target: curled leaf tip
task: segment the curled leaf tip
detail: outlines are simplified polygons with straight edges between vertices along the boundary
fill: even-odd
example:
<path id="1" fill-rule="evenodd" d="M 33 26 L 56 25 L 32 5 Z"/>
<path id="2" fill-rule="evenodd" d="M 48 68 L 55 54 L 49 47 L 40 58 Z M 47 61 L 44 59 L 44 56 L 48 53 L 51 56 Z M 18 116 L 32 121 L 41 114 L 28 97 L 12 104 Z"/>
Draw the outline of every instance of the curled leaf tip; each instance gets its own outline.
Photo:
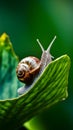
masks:
<path id="1" fill-rule="evenodd" d="M 5 33 L 4 33 L 0 36 L 0 40 L 3 42 L 10 37 Z"/>

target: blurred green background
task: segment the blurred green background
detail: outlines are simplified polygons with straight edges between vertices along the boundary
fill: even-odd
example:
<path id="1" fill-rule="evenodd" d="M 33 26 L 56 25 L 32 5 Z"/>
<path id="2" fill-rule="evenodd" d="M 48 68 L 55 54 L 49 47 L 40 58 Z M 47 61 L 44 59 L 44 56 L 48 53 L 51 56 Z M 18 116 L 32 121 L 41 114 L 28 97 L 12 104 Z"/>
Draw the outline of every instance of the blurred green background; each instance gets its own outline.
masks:
<path id="1" fill-rule="evenodd" d="M 61 102 L 57 104 L 51 108 L 41 113 L 32 119 L 31 120 L 27 126 L 31 128 L 31 130 L 72 130 L 73 128 L 73 79 L 72 81 L 73 75 L 73 71 L 72 67 L 73 61 L 73 15 L 73 1 L 71 0 L 18 0 L 6 0 L 0 1 L 0 35 L 4 32 L 5 32 L 9 35 L 11 40 L 13 44 L 14 49 L 16 53 L 19 57 L 20 59 L 26 56 L 34 55 L 40 58 L 42 53 L 36 41 L 37 38 L 39 38 L 41 42 L 45 49 L 46 49 L 51 41 L 56 34 L 57 38 L 51 50 L 52 55 L 56 58 L 64 54 L 68 54 L 70 56 L 71 60 L 71 66 L 69 78 L 69 86 L 68 90 L 69 92 L 69 96 L 66 101 Z"/>

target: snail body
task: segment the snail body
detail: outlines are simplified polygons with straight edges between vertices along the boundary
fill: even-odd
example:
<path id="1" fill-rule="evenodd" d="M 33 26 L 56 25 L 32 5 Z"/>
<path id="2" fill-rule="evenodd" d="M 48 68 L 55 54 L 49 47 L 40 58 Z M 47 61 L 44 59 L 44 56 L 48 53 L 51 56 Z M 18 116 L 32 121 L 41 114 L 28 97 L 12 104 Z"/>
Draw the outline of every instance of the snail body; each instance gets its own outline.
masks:
<path id="1" fill-rule="evenodd" d="M 37 38 L 37 41 L 42 51 L 42 55 L 40 60 L 37 58 L 33 56 L 30 56 L 25 58 L 20 61 L 16 69 L 16 73 L 18 78 L 21 82 L 25 83 L 27 85 L 25 85 L 27 89 L 31 84 L 32 84 L 36 77 L 40 75 L 47 65 L 51 62 L 53 57 L 50 53 L 50 50 L 52 45 L 56 38 L 56 35 L 50 44 L 47 50 L 44 50 L 43 46 L 41 44 Z M 18 93 L 20 94 L 24 93 L 25 89 L 26 88 L 22 87 L 18 89 Z"/>

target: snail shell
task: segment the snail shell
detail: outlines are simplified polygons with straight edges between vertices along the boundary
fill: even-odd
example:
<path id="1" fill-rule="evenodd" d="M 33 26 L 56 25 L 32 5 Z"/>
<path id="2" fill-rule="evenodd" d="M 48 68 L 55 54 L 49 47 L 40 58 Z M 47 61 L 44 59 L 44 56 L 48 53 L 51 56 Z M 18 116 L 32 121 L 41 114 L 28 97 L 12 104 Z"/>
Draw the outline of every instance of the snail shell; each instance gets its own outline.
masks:
<path id="1" fill-rule="evenodd" d="M 31 84 L 33 80 L 38 73 L 40 69 L 40 60 L 39 59 L 35 57 L 30 56 L 28 57 L 27 57 L 20 61 L 20 62 L 17 67 L 16 71 L 18 79 L 22 82 L 26 83 L 27 84 Z"/>
<path id="2" fill-rule="evenodd" d="M 24 86 L 18 89 L 18 93 L 21 94 L 23 94 L 26 90 L 30 89 L 31 85 L 36 77 L 40 75 L 47 65 L 51 62 L 53 57 L 50 53 L 50 50 L 52 45 L 56 38 L 56 36 L 55 36 L 49 46 L 47 50 L 44 50 L 43 46 L 42 45 L 37 38 L 37 41 L 42 51 L 42 53 L 41 60 L 40 60 L 37 58 L 33 56 L 30 56 L 25 58 L 20 61 L 17 67 L 16 72 L 17 76 L 20 81 L 25 83 L 26 84 L 24 88 Z"/>

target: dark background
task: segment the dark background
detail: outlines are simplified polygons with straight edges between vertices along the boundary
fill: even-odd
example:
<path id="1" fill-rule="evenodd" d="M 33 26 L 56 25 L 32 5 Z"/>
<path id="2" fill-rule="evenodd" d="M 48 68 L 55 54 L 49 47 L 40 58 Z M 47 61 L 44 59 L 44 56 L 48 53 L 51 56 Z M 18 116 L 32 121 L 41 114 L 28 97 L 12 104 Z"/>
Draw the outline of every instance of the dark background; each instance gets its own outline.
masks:
<path id="1" fill-rule="evenodd" d="M 72 67 L 73 61 L 72 63 L 73 57 L 73 1 L 71 0 L 18 0 L 5 0 L 1 1 L 0 2 L 0 35 L 4 32 L 5 32 L 9 35 L 11 40 L 13 44 L 14 49 L 16 53 L 19 57 L 20 59 L 26 56 L 34 55 L 35 56 L 40 58 L 42 53 L 36 41 L 37 38 L 39 38 L 41 42 L 45 49 L 46 49 L 51 41 L 56 34 L 57 38 L 51 50 L 52 55 L 56 58 L 64 54 L 68 54 L 70 56 L 71 60 L 71 66 L 69 78 L 69 86 L 68 84 L 69 97 L 63 102 L 61 102 L 57 104 L 51 108 L 45 111 L 36 117 L 35 117 L 29 122 L 26 125 L 32 129 L 30 130 L 66 130 L 72 130 L 73 128 L 73 79 L 73 71 Z"/>

